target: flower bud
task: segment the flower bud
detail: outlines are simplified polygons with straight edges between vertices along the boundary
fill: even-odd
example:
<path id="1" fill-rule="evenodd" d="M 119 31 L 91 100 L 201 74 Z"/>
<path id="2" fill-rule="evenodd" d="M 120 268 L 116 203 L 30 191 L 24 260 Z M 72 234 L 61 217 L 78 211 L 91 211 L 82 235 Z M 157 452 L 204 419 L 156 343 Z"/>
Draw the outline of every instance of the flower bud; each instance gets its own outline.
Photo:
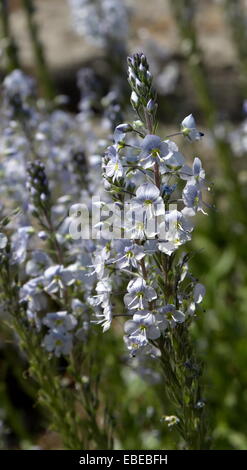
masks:
<path id="1" fill-rule="evenodd" d="M 134 91 L 132 91 L 130 100 L 132 105 L 134 108 L 138 108 L 139 103 L 139 99 L 137 93 Z"/>
<path id="2" fill-rule="evenodd" d="M 149 113 L 151 113 L 155 110 L 156 106 L 156 104 L 154 100 L 152 99 L 150 99 L 147 104 L 147 107 L 146 108 Z"/>
<path id="3" fill-rule="evenodd" d="M 130 132 L 133 130 L 132 126 L 128 123 L 125 123 L 118 125 L 116 128 L 117 131 L 125 133 Z"/>

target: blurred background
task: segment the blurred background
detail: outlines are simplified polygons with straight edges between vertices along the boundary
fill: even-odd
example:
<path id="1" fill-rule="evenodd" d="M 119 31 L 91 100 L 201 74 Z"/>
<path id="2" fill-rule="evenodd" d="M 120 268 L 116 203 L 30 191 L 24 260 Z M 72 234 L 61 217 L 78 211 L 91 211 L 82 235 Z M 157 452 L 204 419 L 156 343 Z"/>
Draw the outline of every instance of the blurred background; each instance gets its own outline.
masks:
<path id="1" fill-rule="evenodd" d="M 126 78 L 126 55 L 136 52 L 145 52 L 149 61 L 158 95 L 160 126 L 158 132 L 161 136 L 179 130 L 181 120 L 189 113 L 193 113 L 201 130 L 206 133 L 204 139 L 198 143 L 187 143 L 178 137 L 178 142 L 189 161 L 199 155 L 207 172 L 210 189 L 208 200 L 211 206 L 206 217 L 198 216 L 197 227 L 190 247 L 195 253 L 192 262 L 193 273 L 205 284 L 207 292 L 204 303 L 204 312 L 195 323 L 192 334 L 199 353 L 205 365 L 205 398 L 211 411 L 210 419 L 213 431 L 214 449 L 247 449 L 247 245 L 246 240 L 247 218 L 247 169 L 246 160 L 247 136 L 247 0 L 88 0 L 1 0 L 1 36 L 0 40 L 1 78 L 15 68 L 20 68 L 37 78 L 41 95 L 50 98 L 57 94 L 68 96 L 66 107 L 72 113 L 77 113 L 80 96 L 78 85 L 78 72 L 82 70 L 82 87 L 89 89 L 94 96 L 91 103 L 96 119 L 103 110 L 96 104 L 111 93 L 115 93 L 123 113 L 129 114 L 129 91 Z M 17 356 L 14 348 L 3 330 L 0 334 L 0 445 L 4 448 L 60 448 L 59 436 L 47 429 L 46 418 L 36 404 L 35 385 L 25 378 L 26 364 L 21 354 Z M 158 398 L 162 392 L 158 385 L 151 385 L 123 367 L 123 373 L 116 372 L 116 383 L 108 384 L 118 392 L 123 412 L 122 435 L 126 449 L 173 448 L 172 439 L 166 427 L 160 432 L 161 407 Z M 121 338 L 110 337 L 108 332 L 105 342 L 106 356 L 121 350 Z M 123 398 L 120 383 L 124 385 L 126 391 Z"/>

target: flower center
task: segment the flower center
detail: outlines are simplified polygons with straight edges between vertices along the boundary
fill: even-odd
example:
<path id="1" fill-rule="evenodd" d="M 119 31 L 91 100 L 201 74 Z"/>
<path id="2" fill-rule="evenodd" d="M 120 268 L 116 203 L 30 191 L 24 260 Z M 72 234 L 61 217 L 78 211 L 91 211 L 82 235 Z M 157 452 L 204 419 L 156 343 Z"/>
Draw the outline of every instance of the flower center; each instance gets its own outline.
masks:
<path id="1" fill-rule="evenodd" d="M 159 153 L 160 151 L 157 147 L 156 149 L 152 149 L 152 153 L 151 151 L 152 155 L 152 157 L 156 158 L 159 157 Z"/>
<path id="2" fill-rule="evenodd" d="M 136 226 L 137 230 L 143 230 L 144 228 L 144 224 L 141 222 L 137 222 Z"/>

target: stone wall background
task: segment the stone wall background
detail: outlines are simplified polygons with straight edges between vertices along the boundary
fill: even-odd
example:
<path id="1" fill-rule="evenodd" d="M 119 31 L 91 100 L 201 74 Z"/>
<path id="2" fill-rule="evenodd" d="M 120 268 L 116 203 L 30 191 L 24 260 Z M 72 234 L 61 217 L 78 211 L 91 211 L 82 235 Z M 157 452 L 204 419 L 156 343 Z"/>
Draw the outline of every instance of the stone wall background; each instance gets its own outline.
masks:
<path id="1" fill-rule="evenodd" d="M 128 7 L 130 24 L 128 46 L 129 52 L 143 51 L 147 54 L 156 75 L 160 75 L 159 83 L 162 90 L 162 75 L 166 80 L 167 64 L 178 67 L 179 79 L 177 86 L 173 92 L 177 104 L 181 99 L 180 89 L 183 91 L 183 109 L 186 110 L 196 106 L 191 88 L 190 78 L 186 74 L 186 70 L 181 59 L 181 43 L 174 20 L 169 7 L 170 0 L 125 0 Z M 103 49 L 94 46 L 74 32 L 72 25 L 71 14 L 67 0 L 36 0 L 37 11 L 36 16 L 49 67 L 53 76 L 57 83 L 59 91 L 73 96 L 76 72 L 81 67 L 90 65 L 103 75 L 107 76 L 109 71 L 104 68 L 105 53 Z M 226 20 L 221 0 L 198 0 L 198 6 L 197 25 L 200 43 L 210 75 L 214 94 L 220 111 L 224 114 L 229 113 L 231 119 L 238 119 L 238 113 L 241 106 L 241 98 L 237 84 L 239 77 L 236 54 L 231 37 L 231 33 Z M 11 0 L 11 22 L 13 33 L 19 47 L 21 62 L 26 69 L 31 71 L 34 67 L 34 61 L 30 42 L 27 31 L 25 15 L 21 7 L 21 0 Z M 246 8 L 247 1 L 243 0 L 243 8 Z"/>

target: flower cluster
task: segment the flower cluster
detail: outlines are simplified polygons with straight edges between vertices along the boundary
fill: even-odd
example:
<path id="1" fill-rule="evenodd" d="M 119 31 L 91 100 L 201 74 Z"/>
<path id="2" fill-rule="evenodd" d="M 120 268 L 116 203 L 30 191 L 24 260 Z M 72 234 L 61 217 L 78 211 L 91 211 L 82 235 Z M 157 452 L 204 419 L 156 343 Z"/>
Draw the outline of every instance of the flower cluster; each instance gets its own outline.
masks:
<path id="1" fill-rule="evenodd" d="M 99 142 L 90 119 L 90 108 L 82 107 L 76 116 L 56 108 L 51 111 L 44 101 L 37 99 L 35 81 L 20 70 L 15 70 L 4 79 L 2 87 L 1 108 L 2 112 L 0 146 L 2 156 L 1 165 L 1 200 L 8 207 L 0 206 L 4 216 L 14 209 L 19 208 L 10 219 L 8 231 L 1 229 L 0 240 L 1 255 L 9 264 L 11 270 L 17 269 L 17 273 L 20 305 L 26 312 L 26 318 L 33 334 L 38 335 L 40 345 L 52 355 L 58 356 L 62 355 L 67 356 L 76 344 L 87 341 L 90 324 L 89 314 L 91 310 L 86 303 L 86 298 L 93 288 L 94 276 L 89 277 L 86 266 L 90 263 L 91 252 L 97 249 L 92 241 L 87 241 L 76 244 L 70 237 L 69 232 L 70 219 L 68 214 L 71 201 L 90 203 L 91 194 L 97 194 L 101 186 L 96 170 L 100 168 L 100 148 L 108 143 L 107 137 Z M 83 98 L 90 103 L 90 90 L 83 90 Z M 6 301 L 1 306 L 1 311 L 5 316 L 6 308 Z"/>
<path id="2" fill-rule="evenodd" d="M 120 42 L 126 40 L 128 33 L 128 20 L 126 6 L 122 0 L 69 0 L 72 16 L 74 28 L 77 33 L 86 37 L 89 41 L 98 46 L 107 46 L 109 42 L 116 41 Z"/>
<path id="3" fill-rule="evenodd" d="M 120 235 L 107 242 L 102 252 L 102 240 L 98 252 L 93 255 L 94 272 L 98 278 L 96 289 L 97 294 L 91 299 L 92 305 L 102 306 L 102 313 L 98 315 L 98 323 L 103 324 L 104 331 L 109 328 L 114 316 L 120 315 L 113 309 L 110 298 L 121 279 L 124 287 L 127 277 L 131 278 L 127 284 L 127 293 L 122 297 L 125 308 L 123 315 L 131 318 L 125 323 L 124 329 L 126 346 L 132 355 L 147 353 L 152 356 L 159 354 L 160 341 L 168 336 L 177 325 L 184 323 L 187 328 L 196 312 L 204 294 L 204 288 L 189 272 L 187 255 L 178 253 L 178 249 L 190 240 L 194 227 L 193 217 L 199 212 L 205 213 L 206 204 L 203 199 L 203 191 L 206 187 L 205 173 L 199 158 L 195 157 L 192 167 L 188 165 L 177 145 L 169 136 L 163 138 L 155 134 L 155 114 L 157 106 L 147 59 L 143 54 L 137 54 L 128 59 L 129 73 L 129 82 L 132 89 L 131 102 L 141 121 L 118 125 L 114 133 L 114 143 L 107 148 L 102 165 L 105 188 L 115 202 L 115 216 L 114 223 Z M 182 121 L 180 134 L 191 141 L 200 139 L 203 135 L 196 127 L 195 119 L 191 114 Z M 111 226 L 112 218 L 105 216 L 100 225 L 102 237 Z"/>
<path id="4" fill-rule="evenodd" d="M 144 54 L 135 54 L 134 56 L 128 58 L 128 80 L 130 85 L 132 89 L 131 99 L 131 103 L 135 111 L 137 111 L 138 116 L 141 109 L 144 109 L 144 113 L 147 113 L 152 115 L 155 114 L 156 109 L 155 100 L 154 102 L 155 95 L 152 86 L 153 77 L 152 76 L 149 69 L 149 65 L 146 58 Z"/>
<path id="5" fill-rule="evenodd" d="M 176 413 L 178 420 L 172 419 L 172 425 L 184 426 L 184 394 L 191 392 L 192 414 L 197 402 L 204 403 L 199 384 L 199 369 L 189 346 L 188 333 L 191 322 L 198 313 L 205 290 L 189 270 L 189 255 L 180 250 L 192 237 L 195 216 L 199 212 L 205 214 L 204 194 L 207 184 L 200 159 L 195 157 L 192 165 L 188 165 L 177 144 L 168 136 L 157 136 L 157 102 L 148 62 L 144 54 L 136 54 L 128 59 L 128 77 L 131 88 L 131 102 L 138 120 L 119 124 L 120 110 L 115 93 L 112 89 L 103 100 L 104 115 L 101 119 L 92 112 L 98 100 L 90 84 L 91 73 L 87 70 L 79 74 L 79 84 L 82 96 L 78 112 L 75 116 L 54 106 L 52 111 L 44 100 L 38 100 L 34 82 L 20 71 L 14 71 L 4 80 L 0 106 L 2 112 L 0 146 L 1 154 L 1 197 L 4 205 L 0 207 L 0 310 L 2 317 L 10 316 L 19 339 L 29 359 L 32 371 L 45 395 L 44 400 L 56 426 L 69 441 L 70 449 L 74 445 L 81 449 L 80 430 L 89 425 L 92 438 L 100 449 L 111 441 L 112 430 L 108 422 L 106 431 L 92 412 L 97 404 L 98 382 L 93 386 L 94 377 L 91 372 L 95 359 L 95 337 L 102 332 L 92 325 L 101 325 L 104 333 L 109 330 L 116 317 L 124 317 L 123 338 L 130 357 L 124 356 L 125 363 L 135 362 L 133 367 L 142 377 L 155 383 L 162 380 L 160 372 L 149 365 L 155 357 L 160 362 L 165 375 L 167 388 L 178 397 Z M 191 114 L 183 120 L 180 131 L 176 133 L 190 142 L 201 138 L 202 134 L 197 128 L 194 118 Z M 91 232 L 82 218 L 80 224 L 81 234 L 71 229 L 81 205 L 88 206 L 87 218 L 92 224 Z M 87 413 L 86 421 L 76 421 L 78 403 Z M 107 119 L 107 135 L 114 128 L 110 136 L 97 135 L 96 120 L 101 133 Z M 72 381 L 69 394 L 63 384 Z M 94 225 L 95 210 L 101 215 Z M 191 418 L 195 430 L 198 423 Z"/>

